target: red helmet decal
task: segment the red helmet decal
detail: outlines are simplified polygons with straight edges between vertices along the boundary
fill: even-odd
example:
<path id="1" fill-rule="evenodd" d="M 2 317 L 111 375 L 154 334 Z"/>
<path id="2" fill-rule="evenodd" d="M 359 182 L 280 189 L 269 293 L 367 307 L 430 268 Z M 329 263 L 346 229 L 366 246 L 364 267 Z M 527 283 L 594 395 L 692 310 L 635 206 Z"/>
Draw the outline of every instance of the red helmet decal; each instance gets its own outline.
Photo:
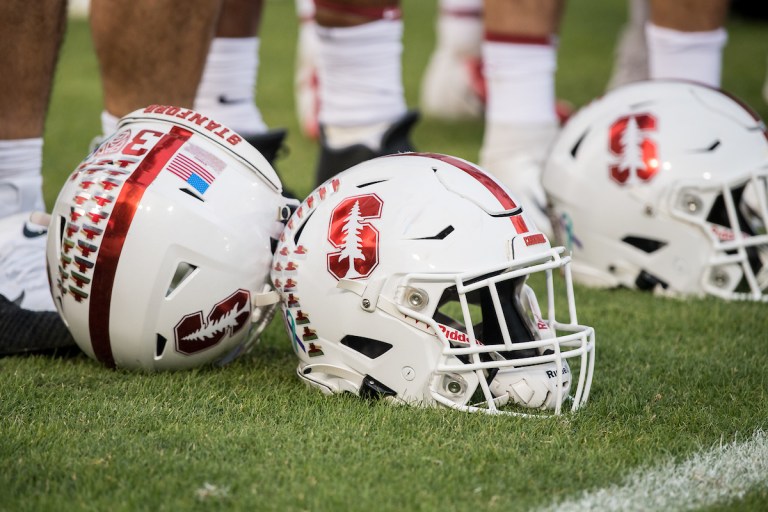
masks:
<path id="1" fill-rule="evenodd" d="M 184 354 L 191 355 L 216 345 L 226 337 L 232 337 L 247 325 L 251 315 L 250 296 L 248 291 L 240 289 L 214 306 L 204 320 L 202 311 L 186 315 L 174 328 L 174 332 L 177 351 Z"/>
<path id="2" fill-rule="evenodd" d="M 328 241 L 338 250 L 327 255 L 327 267 L 329 271 L 336 279 L 349 278 L 354 279 L 367 278 L 379 263 L 379 231 L 367 220 L 380 218 L 384 202 L 375 194 L 365 194 L 344 199 L 332 211 L 328 234 Z"/>
<path id="3" fill-rule="evenodd" d="M 639 180 L 648 181 L 654 177 L 660 166 L 657 144 L 651 137 L 657 130 L 657 120 L 652 114 L 642 113 L 622 117 L 613 123 L 609 130 L 609 149 L 615 160 L 609 167 L 611 179 L 622 185 L 631 184 Z"/>

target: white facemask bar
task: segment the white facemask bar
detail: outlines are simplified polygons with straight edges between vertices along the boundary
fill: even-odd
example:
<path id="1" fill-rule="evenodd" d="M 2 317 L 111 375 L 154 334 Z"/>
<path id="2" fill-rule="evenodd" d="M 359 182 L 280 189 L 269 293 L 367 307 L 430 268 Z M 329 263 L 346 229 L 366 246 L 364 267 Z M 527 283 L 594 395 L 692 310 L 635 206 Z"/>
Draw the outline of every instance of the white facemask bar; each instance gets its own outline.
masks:
<path id="1" fill-rule="evenodd" d="M 735 186 L 740 185 L 741 181 L 734 183 L 724 183 L 717 188 L 723 196 L 729 224 L 728 229 L 732 236 L 732 240 L 723 240 L 712 232 L 709 224 L 701 217 L 687 214 L 676 207 L 671 208 L 673 215 L 701 227 L 709 236 L 717 253 L 706 265 L 711 269 L 733 265 L 739 266 L 750 289 L 750 293 L 731 292 L 713 285 L 708 280 L 711 273 L 705 271 L 701 285 L 708 294 L 734 300 L 768 301 L 768 295 L 765 291 L 765 286 L 762 287 L 750 265 L 746 249 L 754 247 L 760 250 L 768 250 L 768 232 L 752 236 L 742 232 L 738 219 L 737 206 L 734 201 L 732 190 Z M 768 169 L 763 169 L 752 172 L 745 185 L 745 189 L 751 186 L 754 191 L 758 203 L 750 205 L 756 209 L 756 215 L 764 228 L 768 230 Z M 673 201 L 679 197 L 681 188 L 687 188 L 682 184 L 677 186 L 672 195 Z M 727 253 L 734 250 L 733 254 Z"/>
<path id="2" fill-rule="evenodd" d="M 569 257 L 560 257 L 565 248 L 557 247 L 543 253 L 490 269 L 455 275 L 453 279 L 458 293 L 469 341 L 465 347 L 453 347 L 435 320 L 400 304 L 394 304 L 401 314 L 427 324 L 443 344 L 445 357 L 436 370 L 437 374 L 475 372 L 486 400 L 487 408 L 458 404 L 443 396 L 435 389 L 430 390 L 434 399 L 444 405 L 469 412 L 484 412 L 492 414 L 522 414 L 497 409 L 500 400 L 493 397 L 484 374 L 485 370 L 555 362 L 561 368 L 563 359 L 581 358 L 578 386 L 573 398 L 572 412 L 585 404 L 588 398 L 594 369 L 594 328 L 577 324 Z M 486 287 L 490 290 L 496 314 L 502 321 L 504 317 L 495 284 L 542 271 L 546 273 L 548 301 L 547 323 L 552 332 L 565 331 L 571 334 L 527 342 L 513 343 L 505 321 L 500 322 L 504 344 L 482 345 L 476 341 L 466 296 L 471 291 Z M 553 269 L 564 269 L 570 321 L 564 324 L 555 320 Z M 528 358 L 504 360 L 480 361 L 480 354 L 543 348 L 552 349 L 552 353 Z M 428 282 L 446 282 L 446 275 L 424 274 L 408 274 L 403 281 L 406 285 Z M 467 364 L 453 361 L 460 355 L 471 357 L 472 361 Z M 463 284 L 488 273 L 493 276 L 467 285 Z M 554 414 L 560 414 L 559 401 Z M 561 352 L 561 347 L 571 349 Z M 562 374 L 559 383 L 562 388 Z"/>

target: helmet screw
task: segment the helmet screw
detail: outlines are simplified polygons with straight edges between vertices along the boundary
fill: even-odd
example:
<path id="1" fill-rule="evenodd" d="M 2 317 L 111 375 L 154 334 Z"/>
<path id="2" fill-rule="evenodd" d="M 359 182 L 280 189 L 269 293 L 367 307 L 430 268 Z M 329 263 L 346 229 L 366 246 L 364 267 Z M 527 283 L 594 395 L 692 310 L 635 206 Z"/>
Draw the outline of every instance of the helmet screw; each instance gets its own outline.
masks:
<path id="1" fill-rule="evenodd" d="M 446 388 L 447 386 L 448 391 L 452 393 L 457 394 L 461 393 L 462 387 L 460 383 L 452 380 L 453 381 L 448 382 Z"/>
<path id="2" fill-rule="evenodd" d="M 370 308 L 371 304 L 370 300 L 368 299 L 364 299 L 363 298 L 362 303 L 363 308 L 367 309 Z"/>
<path id="3" fill-rule="evenodd" d="M 684 198 L 684 204 L 687 210 L 691 213 L 695 213 L 701 209 L 702 205 L 701 200 L 697 197 L 691 194 L 687 194 Z"/>
<path id="4" fill-rule="evenodd" d="M 419 289 L 412 288 L 408 290 L 407 297 L 407 301 L 409 306 L 415 309 L 421 309 L 427 304 L 428 300 L 424 291 Z"/>
<path id="5" fill-rule="evenodd" d="M 720 270 L 714 272 L 713 279 L 715 285 L 721 288 L 727 286 L 729 279 L 725 271 Z"/>

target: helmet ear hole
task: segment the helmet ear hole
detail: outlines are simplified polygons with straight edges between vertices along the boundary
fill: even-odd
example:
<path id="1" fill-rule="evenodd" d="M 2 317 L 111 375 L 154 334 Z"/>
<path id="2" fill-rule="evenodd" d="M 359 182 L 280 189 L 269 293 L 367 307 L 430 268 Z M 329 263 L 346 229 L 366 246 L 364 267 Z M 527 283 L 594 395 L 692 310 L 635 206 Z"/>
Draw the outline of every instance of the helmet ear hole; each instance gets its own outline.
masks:
<path id="1" fill-rule="evenodd" d="M 393 345 L 389 343 L 370 338 L 351 335 L 347 335 L 341 340 L 341 344 L 350 348 L 358 352 L 371 359 L 377 358 L 391 349 Z"/>
<path id="2" fill-rule="evenodd" d="M 155 359 L 162 357 L 167 345 L 167 339 L 160 334 L 156 334 L 156 344 Z"/>
<path id="3" fill-rule="evenodd" d="M 649 254 L 658 250 L 668 244 L 664 241 L 636 236 L 625 236 L 622 240 L 623 242 Z"/>

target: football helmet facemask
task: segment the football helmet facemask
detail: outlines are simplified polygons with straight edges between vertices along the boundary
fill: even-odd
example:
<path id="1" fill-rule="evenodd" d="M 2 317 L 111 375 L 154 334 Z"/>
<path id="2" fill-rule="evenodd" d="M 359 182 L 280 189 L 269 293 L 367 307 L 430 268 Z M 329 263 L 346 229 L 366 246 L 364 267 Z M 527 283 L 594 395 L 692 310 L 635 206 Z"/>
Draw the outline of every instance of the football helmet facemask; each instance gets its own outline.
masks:
<path id="1" fill-rule="evenodd" d="M 48 269 L 55 306 L 82 351 L 110 367 L 153 370 L 182 369 L 214 362 L 225 363 L 248 349 L 271 317 L 277 296 L 268 283 L 272 244 L 282 229 L 281 216 L 288 217 L 279 179 L 264 157 L 231 130 L 199 113 L 187 109 L 155 105 L 131 113 L 120 121 L 117 131 L 93 151 L 73 172 L 60 192 L 53 209 L 47 247 Z"/>
<path id="2" fill-rule="evenodd" d="M 542 414 L 560 413 L 568 400 L 573 411 L 588 401 L 594 365 L 594 330 L 577 323 L 568 259 L 539 232 L 517 202 L 497 180 L 467 161 L 439 154 L 405 153 L 373 159 L 348 169 L 314 190 L 293 214 L 280 237 L 273 260 L 272 283 L 282 296 L 281 306 L 288 334 L 299 360 L 297 376 L 327 394 L 349 392 L 362 396 L 384 397 L 399 403 L 446 406 L 455 409 L 493 413 Z M 564 270 L 563 302 L 570 315 L 568 323 L 556 321 L 554 277 Z M 529 279 L 533 275 L 547 296 L 546 314 L 542 314 Z"/>
<path id="3" fill-rule="evenodd" d="M 747 106 L 719 90 L 689 82 L 675 81 L 641 82 L 617 88 L 583 108 L 565 126 L 554 145 L 542 177 L 557 223 L 556 227 L 562 243 L 572 251 L 574 279 L 592 286 L 648 289 L 674 296 L 717 296 L 725 299 L 768 300 L 768 136 L 764 123 Z"/>

